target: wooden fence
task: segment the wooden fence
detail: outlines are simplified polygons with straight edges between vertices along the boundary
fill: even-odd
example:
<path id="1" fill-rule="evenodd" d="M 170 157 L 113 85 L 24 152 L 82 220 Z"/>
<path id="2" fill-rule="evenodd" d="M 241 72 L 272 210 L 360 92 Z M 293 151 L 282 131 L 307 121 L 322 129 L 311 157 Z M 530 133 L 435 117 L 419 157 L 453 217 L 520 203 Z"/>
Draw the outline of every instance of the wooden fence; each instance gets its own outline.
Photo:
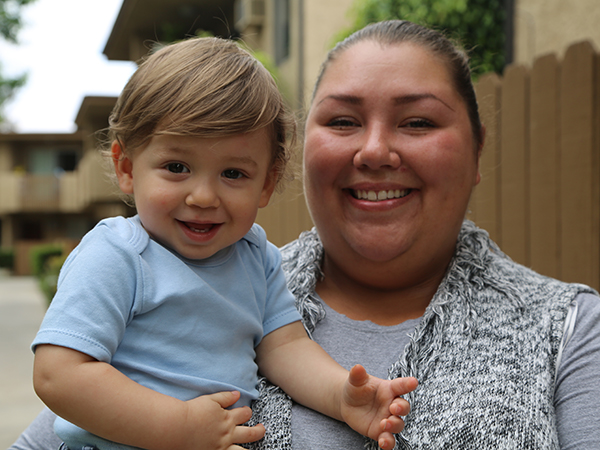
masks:
<path id="1" fill-rule="evenodd" d="M 519 65 L 508 66 L 502 77 L 487 75 L 480 79 L 476 87 L 482 118 L 487 128 L 487 138 L 481 161 L 482 181 L 473 194 L 470 217 L 480 226 L 486 229 L 503 250 L 515 260 L 542 273 L 562 280 L 581 282 L 598 289 L 600 285 L 600 210 L 599 117 L 600 57 L 588 41 L 570 46 L 561 62 L 555 55 L 540 56 L 530 68 Z"/>
<path id="2" fill-rule="evenodd" d="M 269 204 L 266 208 L 259 210 L 257 221 L 267 232 L 268 239 L 276 245 L 281 246 L 297 238 L 302 231 L 309 230 L 313 225 L 305 203 L 301 180 L 301 176 L 297 174 L 294 180 L 285 184 L 284 188 L 281 193 L 276 193 L 272 198 Z"/>
<path id="3" fill-rule="evenodd" d="M 530 67 L 515 65 L 507 67 L 502 77 L 492 74 L 481 77 L 476 86 L 481 115 L 487 130 L 486 144 L 481 159 L 482 182 L 474 191 L 468 216 L 488 232 L 504 251 L 515 260 L 543 274 L 567 281 L 581 282 L 600 289 L 600 147 L 600 57 L 588 41 L 570 46 L 561 62 L 555 55 L 541 57 Z M 300 232 L 312 226 L 304 201 L 300 181 L 295 181 L 265 209 L 260 212 L 257 220 L 266 230 L 270 239 L 279 246 L 296 238 Z"/>

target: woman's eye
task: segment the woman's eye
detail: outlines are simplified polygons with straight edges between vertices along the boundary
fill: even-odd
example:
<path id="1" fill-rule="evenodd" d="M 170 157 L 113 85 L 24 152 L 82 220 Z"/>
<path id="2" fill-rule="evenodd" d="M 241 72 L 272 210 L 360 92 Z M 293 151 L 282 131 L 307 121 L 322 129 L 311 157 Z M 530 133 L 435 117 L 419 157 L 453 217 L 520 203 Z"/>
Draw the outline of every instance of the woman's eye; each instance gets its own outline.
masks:
<path id="1" fill-rule="evenodd" d="M 181 173 L 185 173 L 189 172 L 189 170 L 184 164 L 180 163 L 170 163 L 165 166 L 168 171 L 172 173 L 180 174 Z"/>
<path id="2" fill-rule="evenodd" d="M 244 176 L 243 173 L 237 170 L 233 169 L 228 169 L 222 172 L 222 176 L 229 179 L 238 179 Z"/>
<path id="3" fill-rule="evenodd" d="M 425 119 L 413 119 L 406 124 L 407 127 L 414 128 L 430 128 L 434 127 L 433 123 Z"/>

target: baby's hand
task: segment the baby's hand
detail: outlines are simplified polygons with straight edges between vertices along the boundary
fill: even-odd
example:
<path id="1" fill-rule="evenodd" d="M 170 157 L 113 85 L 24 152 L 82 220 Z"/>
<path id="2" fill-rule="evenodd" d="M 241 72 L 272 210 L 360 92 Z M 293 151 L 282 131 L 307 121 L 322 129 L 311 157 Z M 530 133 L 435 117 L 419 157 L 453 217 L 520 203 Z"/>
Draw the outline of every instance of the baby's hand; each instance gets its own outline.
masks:
<path id="1" fill-rule="evenodd" d="M 417 387 L 418 383 L 415 378 L 399 378 L 392 380 L 384 380 L 368 375 L 362 366 L 356 365 L 350 371 L 348 379 L 345 384 L 342 396 L 342 416 L 348 425 L 358 432 L 377 441 L 379 446 L 384 450 L 392 450 L 395 445 L 394 433 L 400 433 L 404 428 L 404 422 L 400 416 L 406 416 L 410 411 L 410 406 L 407 401 L 399 397 L 412 391 Z"/>
<path id="2" fill-rule="evenodd" d="M 264 426 L 259 424 L 253 427 L 241 426 L 251 418 L 252 413 L 249 407 L 234 408 L 230 410 L 226 409 L 237 401 L 240 396 L 240 392 L 234 391 L 200 396 L 195 399 L 185 402 L 188 407 L 188 412 L 184 427 L 185 436 L 181 436 L 182 442 L 175 448 L 201 450 L 227 450 L 238 449 L 243 450 L 243 448 L 235 444 L 254 442 L 262 438 L 265 432 Z"/>

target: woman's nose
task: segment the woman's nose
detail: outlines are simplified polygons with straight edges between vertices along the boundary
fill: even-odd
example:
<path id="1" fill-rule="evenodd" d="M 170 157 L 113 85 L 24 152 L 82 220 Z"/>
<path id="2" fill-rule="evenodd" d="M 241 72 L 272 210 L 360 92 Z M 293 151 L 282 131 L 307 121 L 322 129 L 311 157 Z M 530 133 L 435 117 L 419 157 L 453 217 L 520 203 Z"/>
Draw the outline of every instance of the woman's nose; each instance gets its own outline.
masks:
<path id="1" fill-rule="evenodd" d="M 185 201 L 187 206 L 193 206 L 203 208 L 217 208 L 220 204 L 220 199 L 216 187 L 209 183 L 197 183 L 187 195 Z"/>
<path id="2" fill-rule="evenodd" d="M 354 165 L 358 168 L 368 168 L 373 169 L 388 168 L 395 169 L 399 168 L 401 163 L 400 156 L 397 151 L 392 142 L 393 132 L 385 130 L 383 126 L 373 126 L 365 133 L 363 142 L 354 157 Z"/>

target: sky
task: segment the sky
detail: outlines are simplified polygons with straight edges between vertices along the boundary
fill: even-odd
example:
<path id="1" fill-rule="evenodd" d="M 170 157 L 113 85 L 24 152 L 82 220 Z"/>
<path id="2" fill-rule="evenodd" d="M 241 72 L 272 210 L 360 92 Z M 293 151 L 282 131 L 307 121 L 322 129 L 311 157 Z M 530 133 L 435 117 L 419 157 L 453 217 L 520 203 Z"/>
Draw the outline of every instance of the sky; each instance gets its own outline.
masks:
<path id="1" fill-rule="evenodd" d="M 13 131 L 23 133 L 69 133 L 77 130 L 74 121 L 84 96 L 117 96 L 135 69 L 134 62 L 109 61 L 102 53 L 123 0 L 37 0 L 22 9 L 23 26 L 18 36 L 19 45 L 12 45 L 0 40 L 0 62 L 4 76 L 17 76 L 23 73 L 28 73 L 28 81 L 3 108 L 5 118 L 11 123 Z"/>

